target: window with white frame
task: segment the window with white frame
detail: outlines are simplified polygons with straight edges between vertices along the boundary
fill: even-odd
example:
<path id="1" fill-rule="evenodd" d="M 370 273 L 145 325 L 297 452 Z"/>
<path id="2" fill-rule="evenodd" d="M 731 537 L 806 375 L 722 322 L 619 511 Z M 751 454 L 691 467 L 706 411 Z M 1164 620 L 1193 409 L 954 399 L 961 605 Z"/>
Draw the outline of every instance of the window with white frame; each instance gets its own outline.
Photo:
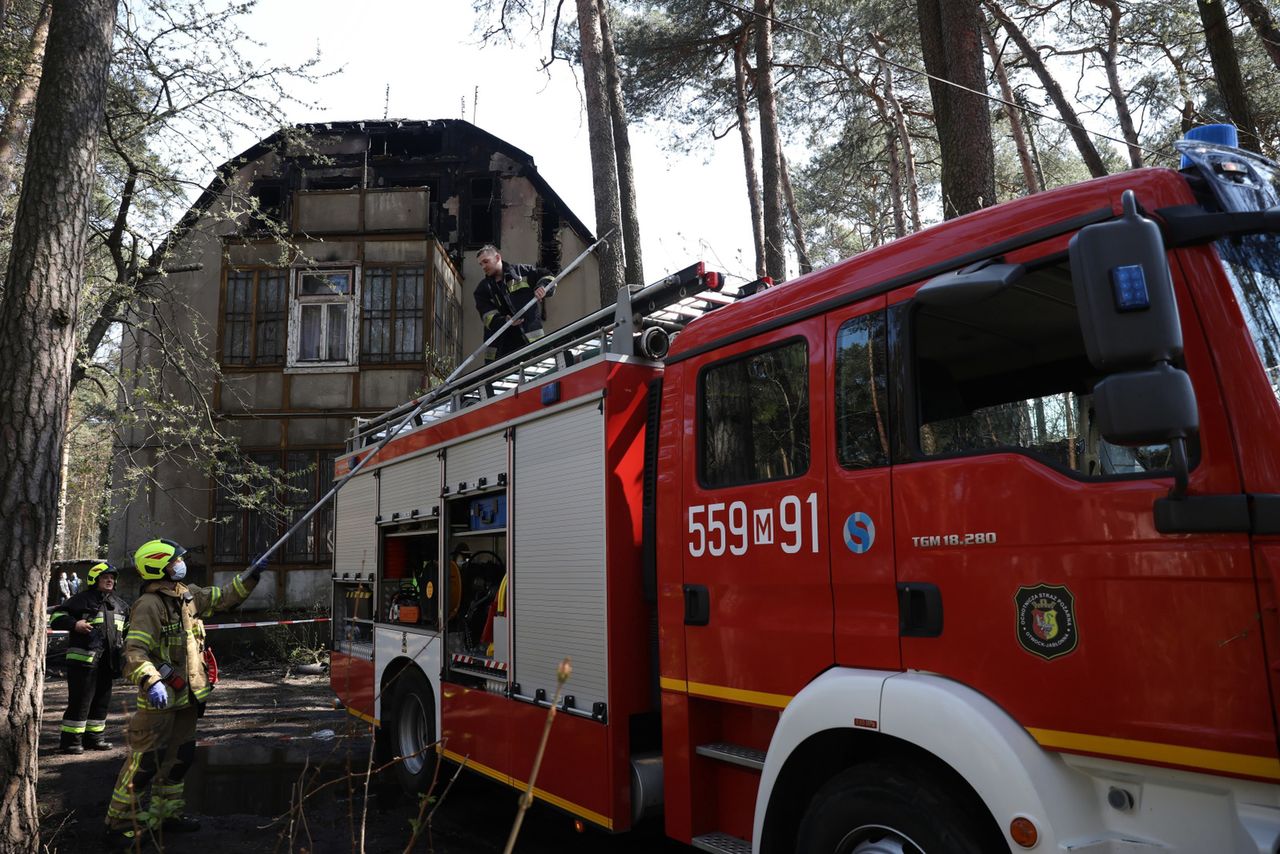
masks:
<path id="1" fill-rule="evenodd" d="M 359 282 L 356 268 L 302 268 L 294 271 L 293 299 L 290 308 L 289 365 L 294 368 L 347 366 L 356 364 L 355 327 Z"/>

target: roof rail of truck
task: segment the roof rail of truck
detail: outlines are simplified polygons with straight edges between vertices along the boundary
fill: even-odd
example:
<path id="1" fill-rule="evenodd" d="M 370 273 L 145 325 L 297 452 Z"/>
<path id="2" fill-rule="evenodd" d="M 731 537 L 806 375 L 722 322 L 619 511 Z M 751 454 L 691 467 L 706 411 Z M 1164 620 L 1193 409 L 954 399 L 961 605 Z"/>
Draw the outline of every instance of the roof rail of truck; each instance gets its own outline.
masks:
<path id="1" fill-rule="evenodd" d="M 691 321 L 746 294 L 725 292 L 723 274 L 707 271 L 701 261 L 647 286 L 628 286 L 619 292 L 616 304 L 591 313 L 498 360 L 485 365 L 441 387 L 428 390 L 439 399 L 398 428 L 406 433 L 526 384 L 605 353 L 627 356 L 640 355 L 657 361 L 665 354 L 667 340 Z M 348 454 L 381 441 L 390 429 L 421 404 L 415 398 L 372 418 L 356 418 L 346 444 Z"/>

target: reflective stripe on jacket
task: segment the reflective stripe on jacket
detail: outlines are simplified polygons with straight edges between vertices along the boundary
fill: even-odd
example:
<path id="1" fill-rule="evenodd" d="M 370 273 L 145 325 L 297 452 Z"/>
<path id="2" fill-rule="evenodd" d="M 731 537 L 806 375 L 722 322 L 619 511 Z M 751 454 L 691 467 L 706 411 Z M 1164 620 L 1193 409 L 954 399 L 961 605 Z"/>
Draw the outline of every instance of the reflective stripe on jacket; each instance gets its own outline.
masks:
<path id="1" fill-rule="evenodd" d="M 90 587 L 60 604 L 50 614 L 48 620 L 50 628 L 69 632 L 67 660 L 85 664 L 91 664 L 106 659 L 111 665 L 114 673 L 119 674 L 120 655 L 123 648 L 129 605 L 118 596 Z M 73 630 L 79 619 L 90 623 L 91 631 L 87 634 Z"/>
<path id="2" fill-rule="evenodd" d="M 174 690 L 171 684 L 166 686 L 171 699 L 169 709 L 187 706 L 191 697 L 203 702 L 212 690 L 204 662 L 205 634 L 202 618 L 235 607 L 246 599 L 257 583 L 257 578 L 247 582 L 236 576 L 228 588 L 187 586 L 178 582 L 156 581 L 144 585 L 142 593 L 134 603 L 130 627 L 125 642 L 125 676 L 139 688 L 138 708 L 150 708 L 144 693 L 160 679 L 159 665 L 168 663 L 186 683 L 181 690 Z"/>

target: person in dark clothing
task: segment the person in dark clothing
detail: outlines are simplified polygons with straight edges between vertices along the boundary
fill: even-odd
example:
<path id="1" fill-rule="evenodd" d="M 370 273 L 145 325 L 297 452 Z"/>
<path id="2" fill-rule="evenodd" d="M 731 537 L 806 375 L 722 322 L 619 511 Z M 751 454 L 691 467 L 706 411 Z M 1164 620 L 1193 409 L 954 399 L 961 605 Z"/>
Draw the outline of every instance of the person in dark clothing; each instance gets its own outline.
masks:
<path id="1" fill-rule="evenodd" d="M 539 304 L 525 312 L 485 353 L 486 361 L 494 361 L 542 337 L 545 307 L 543 303 L 554 277 L 550 272 L 532 265 L 512 264 L 504 262 L 498 248 L 487 244 L 478 251 L 477 258 L 486 277 L 477 285 L 474 295 L 476 307 L 482 318 L 486 341 L 527 303 L 536 299 Z"/>
<path id="2" fill-rule="evenodd" d="M 86 748 L 94 750 L 108 750 L 112 747 L 104 735 L 114 679 L 121 675 L 122 659 L 129 605 L 113 592 L 118 571 L 107 562 L 99 562 L 88 571 L 86 588 L 56 607 L 49 619 L 51 628 L 69 632 L 66 657 L 69 700 L 62 719 L 60 752 L 79 755 Z"/>

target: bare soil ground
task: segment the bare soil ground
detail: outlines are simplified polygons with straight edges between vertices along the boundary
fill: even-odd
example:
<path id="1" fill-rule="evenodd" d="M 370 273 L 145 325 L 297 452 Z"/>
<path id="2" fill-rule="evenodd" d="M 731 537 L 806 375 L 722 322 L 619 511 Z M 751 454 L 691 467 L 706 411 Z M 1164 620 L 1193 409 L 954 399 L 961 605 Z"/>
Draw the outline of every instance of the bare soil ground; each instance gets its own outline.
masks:
<path id="1" fill-rule="evenodd" d="M 197 761 L 186 779 L 187 810 L 202 817 L 201 831 L 152 841 L 142 850 L 241 852 L 399 852 L 408 850 L 420 804 L 374 782 L 365 801 L 364 780 L 371 742 L 368 727 L 335 706 L 327 675 L 298 675 L 281 668 L 252 670 L 234 665 L 226 668 L 197 732 Z M 133 702 L 134 688 L 118 683 L 107 733 L 115 749 L 69 757 L 58 752 L 59 724 L 66 702 L 66 682 L 53 668 L 46 679 L 40 749 L 39 799 L 42 811 L 42 846 L 48 852 L 99 851 L 108 799 L 124 756 L 125 705 Z M 411 851 L 447 854 L 502 851 L 515 814 L 519 793 L 466 772 L 445 792 L 454 767 L 443 763 L 431 808 L 438 806 L 430 825 L 415 839 Z M 516 848 L 518 852 L 690 852 L 689 848 L 668 841 L 655 826 L 615 837 L 592 829 L 577 833 L 569 816 L 537 804 L 526 817 Z M 306 794 L 300 809 L 296 804 L 299 787 Z"/>

